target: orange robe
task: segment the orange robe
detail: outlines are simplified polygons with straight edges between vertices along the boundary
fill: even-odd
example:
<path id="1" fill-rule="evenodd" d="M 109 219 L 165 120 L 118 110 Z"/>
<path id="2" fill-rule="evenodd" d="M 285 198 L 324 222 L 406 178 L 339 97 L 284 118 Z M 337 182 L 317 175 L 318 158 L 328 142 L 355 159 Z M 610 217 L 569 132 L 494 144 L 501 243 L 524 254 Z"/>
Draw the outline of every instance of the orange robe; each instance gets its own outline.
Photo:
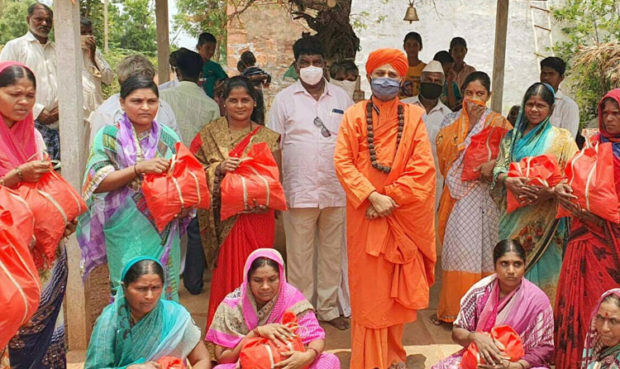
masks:
<path id="1" fill-rule="evenodd" d="M 435 189 L 435 169 L 431 148 L 422 118 L 423 109 L 409 104 L 403 104 L 405 124 L 400 145 L 396 152 L 396 142 L 398 125 L 397 108 L 399 99 L 386 102 L 374 100 L 381 113 L 373 112 L 375 144 L 378 162 L 393 167 L 389 175 L 372 167 L 367 140 L 366 107 L 367 101 L 360 102 L 347 110 L 342 120 L 334 157 L 336 173 L 347 195 L 347 240 L 352 318 L 352 347 L 351 368 L 361 369 L 386 368 L 395 362 L 405 362 L 406 356 L 402 343 L 403 323 L 415 321 L 418 310 L 428 307 L 429 289 L 434 281 L 434 266 L 436 261 L 434 219 Z M 365 213 L 369 205 L 368 197 L 373 191 L 390 196 L 399 206 L 389 217 L 367 220 Z"/>

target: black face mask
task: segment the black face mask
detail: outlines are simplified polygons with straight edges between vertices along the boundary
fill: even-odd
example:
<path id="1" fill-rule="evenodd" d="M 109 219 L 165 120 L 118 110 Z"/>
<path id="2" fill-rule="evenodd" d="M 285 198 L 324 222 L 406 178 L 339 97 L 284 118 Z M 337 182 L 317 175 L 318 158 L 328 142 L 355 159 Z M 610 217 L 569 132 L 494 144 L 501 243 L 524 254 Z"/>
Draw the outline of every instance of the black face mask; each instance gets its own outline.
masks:
<path id="1" fill-rule="evenodd" d="M 440 97 L 443 91 L 443 86 L 434 83 L 422 82 L 420 85 L 420 93 L 424 98 L 429 99 L 436 99 Z"/>

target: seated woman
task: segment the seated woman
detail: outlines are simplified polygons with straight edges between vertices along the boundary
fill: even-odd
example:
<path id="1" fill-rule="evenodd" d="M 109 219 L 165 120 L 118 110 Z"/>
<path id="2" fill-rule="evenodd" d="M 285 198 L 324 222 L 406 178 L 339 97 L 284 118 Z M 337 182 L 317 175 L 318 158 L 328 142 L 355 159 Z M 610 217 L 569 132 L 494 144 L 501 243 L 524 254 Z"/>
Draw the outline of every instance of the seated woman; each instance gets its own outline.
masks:
<path id="1" fill-rule="evenodd" d="M 594 311 L 590 324 L 590 328 L 586 338 L 583 354 L 583 360 L 581 368 L 586 369 L 616 369 L 620 368 L 620 288 L 615 288 L 604 293 L 601 297 Z"/>
<path id="2" fill-rule="evenodd" d="M 454 341 L 466 348 L 473 342 L 478 348 L 481 357 L 488 365 L 483 367 L 499 369 L 513 369 L 548 368 L 554 351 L 553 336 L 553 313 L 549 300 L 542 290 L 524 278 L 526 259 L 524 249 L 517 240 L 502 240 L 494 247 L 493 254 L 495 273 L 479 281 L 467 292 L 461 301 L 461 309 L 454 324 L 452 335 Z M 501 349 L 491 337 L 482 332 L 490 332 L 493 327 L 507 324 L 519 334 L 523 343 L 525 354 L 519 361 L 512 362 L 505 358 Z M 465 349 L 433 365 L 432 369 L 459 369 Z"/>
<path id="3" fill-rule="evenodd" d="M 293 352 L 288 359 L 280 363 L 281 367 L 301 368 L 309 365 L 309 369 L 340 369 L 340 363 L 337 357 L 329 353 L 323 353 L 325 333 L 318 323 L 313 307 L 297 289 L 286 282 L 284 263 L 280 254 L 275 249 L 258 249 L 250 254 L 244 268 L 244 283 L 237 289 L 228 295 L 218 307 L 206 337 L 206 340 L 215 344 L 215 357 L 219 364 L 216 369 L 235 369 L 242 349 L 247 339 L 253 337 L 264 337 L 270 339 L 279 345 L 294 333 L 280 323 L 285 311 L 292 311 L 297 317 L 299 328 L 297 332 L 306 348 L 305 352 Z"/>
<path id="4" fill-rule="evenodd" d="M 117 290 L 114 303 L 106 307 L 96 322 L 89 345 L 84 369 L 115 368 L 140 369 L 160 369 L 157 360 L 163 357 L 174 357 L 189 361 L 193 369 L 207 369 L 211 368 L 209 355 L 205 345 L 200 338 L 201 334 L 200 329 L 196 326 L 187 310 L 176 302 L 160 299 L 164 284 L 164 269 L 157 259 L 149 257 L 138 257 L 129 261 L 122 272 L 122 287 Z"/>

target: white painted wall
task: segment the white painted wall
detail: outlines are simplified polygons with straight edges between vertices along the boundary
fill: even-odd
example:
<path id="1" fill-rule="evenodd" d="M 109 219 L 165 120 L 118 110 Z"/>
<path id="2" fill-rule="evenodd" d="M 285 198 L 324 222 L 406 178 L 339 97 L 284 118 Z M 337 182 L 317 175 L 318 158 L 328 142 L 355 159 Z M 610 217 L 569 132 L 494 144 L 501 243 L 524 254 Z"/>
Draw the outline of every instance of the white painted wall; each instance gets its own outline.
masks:
<path id="1" fill-rule="evenodd" d="M 402 20 L 408 5 L 408 0 L 352 0 L 352 15 L 367 25 L 366 29 L 356 29 L 357 33 L 361 40 L 361 49 L 356 59 L 361 74 L 365 76 L 364 64 L 370 52 L 380 47 L 390 47 L 402 49 L 403 39 L 407 32 L 415 31 L 421 34 L 423 39 L 423 49 L 420 54 L 420 59 L 425 62 L 429 62 L 438 50 L 448 50 L 450 39 L 456 36 L 464 37 L 468 43 L 468 53 L 465 59 L 467 63 L 492 76 L 496 5 L 496 0 L 416 0 L 415 5 L 420 21 L 410 24 Z M 503 105 L 504 114 L 515 104 L 519 104 L 526 89 L 539 78 L 529 6 L 529 0 L 510 0 Z M 369 91 L 368 85 L 364 78 L 363 90 Z M 378 24 L 377 19 L 385 18 Z M 551 5 L 557 1 L 548 1 Z"/>

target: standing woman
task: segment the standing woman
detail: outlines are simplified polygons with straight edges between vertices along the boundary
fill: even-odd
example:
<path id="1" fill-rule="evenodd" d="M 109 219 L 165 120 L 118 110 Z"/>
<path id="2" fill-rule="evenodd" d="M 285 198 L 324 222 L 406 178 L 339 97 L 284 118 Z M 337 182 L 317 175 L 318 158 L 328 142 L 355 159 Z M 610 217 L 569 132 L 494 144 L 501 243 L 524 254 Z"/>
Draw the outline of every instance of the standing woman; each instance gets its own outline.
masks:
<path id="1" fill-rule="evenodd" d="M 50 163 L 44 160 L 45 145 L 41 135 L 35 128 L 32 110 L 35 103 L 36 87 L 35 75 L 23 64 L 15 62 L 2 62 L 0 66 L 0 186 L 16 187 L 23 182 L 38 182 L 42 175 L 49 171 Z M 53 264 L 44 265 L 38 272 L 43 287 L 39 307 L 28 323 L 21 327 L 15 337 L 9 342 L 8 351 L 10 366 L 18 368 L 57 368 L 66 366 L 65 354 L 64 329 L 62 322 L 57 322 L 65 292 L 67 277 L 67 258 L 62 241 L 57 250 L 56 259 Z M 72 232 L 70 225 L 65 231 L 65 236 Z M 0 359 L 0 368 L 4 363 Z"/>
<path id="2" fill-rule="evenodd" d="M 556 187 L 556 193 L 561 204 L 572 211 L 570 237 L 565 252 L 558 287 L 556 306 L 556 338 L 557 346 L 555 358 L 557 368 L 578 368 L 578 362 L 588 329 L 590 314 L 596 303 L 598 297 L 605 291 L 620 285 L 620 274 L 618 270 L 620 263 L 620 224 L 609 222 L 573 204 L 570 185 L 561 184 Z M 617 194 L 620 195 L 620 89 L 614 89 L 604 96 L 598 105 L 600 134 L 594 138 L 593 142 L 611 142 L 613 146 L 614 164 L 614 179 Z"/>
<path id="3" fill-rule="evenodd" d="M 461 297 L 477 282 L 484 277 L 493 273 L 492 250 L 490 246 L 498 243 L 498 230 L 499 210 L 489 194 L 489 187 L 495 160 L 491 160 L 478 168 L 481 174 L 480 180 L 463 182 L 461 178 L 465 164 L 465 154 L 473 137 L 487 127 L 496 127 L 500 129 L 508 129 L 512 128 L 508 121 L 499 114 L 487 109 L 486 104 L 491 96 L 489 76 L 483 72 L 474 72 L 467 77 L 462 87 L 465 98 L 462 110 L 446 115 L 436 139 L 439 169 L 445 178 L 445 182 L 439 209 L 439 235 L 443 243 L 442 256 L 442 275 L 443 281 L 437 315 L 432 315 L 431 320 L 436 324 L 455 321 L 459 310 Z"/>
<path id="4" fill-rule="evenodd" d="M 549 118 L 553 110 L 555 99 L 552 87 L 543 83 L 534 83 L 526 91 L 515 128 L 505 136 L 500 146 L 500 151 L 494 171 L 494 196 L 502 208 L 502 213 L 499 223 L 499 239 L 516 239 L 523 245 L 527 253 L 526 278 L 536 284 L 546 293 L 553 305 L 556 294 L 556 289 L 562 261 L 562 251 L 567 235 L 566 219 L 556 219 L 557 205 L 553 188 L 528 185 L 525 177 L 507 177 L 510 162 L 517 162 L 526 157 L 533 157 L 545 154 L 553 154 L 557 159 L 562 172 L 564 167 L 577 150 L 575 142 L 569 131 L 550 125 Z M 511 191 L 523 206 L 510 213 L 506 213 L 506 191 Z"/>
<path id="5" fill-rule="evenodd" d="M 160 235 L 147 208 L 141 186 L 143 174 L 162 173 L 168 169 L 168 161 L 175 153 L 174 145 L 180 138 L 171 129 L 154 121 L 159 105 L 157 85 L 151 79 L 141 76 L 132 76 L 121 85 L 120 100 L 124 115 L 116 124 L 106 126 L 97 133 L 92 146 L 83 187 L 83 197 L 88 200 L 89 211 L 79 218 L 78 240 L 80 244 L 85 271 L 85 277 L 97 266 L 108 263 L 113 295 L 120 286 L 122 268 L 131 259 L 138 256 L 148 256 L 159 259 L 164 266 L 166 275 L 164 293 L 166 299 L 178 301 L 180 255 L 180 241 L 179 230 L 182 226 L 180 220 L 173 221 Z M 187 214 L 179 214 L 178 219 L 182 218 Z"/>
<path id="6" fill-rule="evenodd" d="M 233 172 L 239 165 L 242 159 L 254 143 L 266 142 L 271 150 L 277 163 L 280 162 L 279 134 L 257 123 L 254 119 L 256 114 L 257 96 L 255 88 L 247 78 L 238 75 L 227 81 L 224 88 L 223 97 L 226 111 L 224 116 L 204 126 L 192 142 L 191 150 L 204 165 L 212 197 L 211 210 L 198 210 L 202 241 L 207 261 L 213 271 L 207 321 L 207 330 L 218 306 L 227 294 L 235 290 L 244 281 L 243 268 L 246 260 L 252 251 L 264 247 L 273 247 L 275 236 L 275 218 L 274 211 L 263 206 L 258 206 L 249 212 L 242 213 L 224 220 L 220 220 L 220 209 L 227 204 L 221 204 L 220 182 L 228 172 Z"/>

